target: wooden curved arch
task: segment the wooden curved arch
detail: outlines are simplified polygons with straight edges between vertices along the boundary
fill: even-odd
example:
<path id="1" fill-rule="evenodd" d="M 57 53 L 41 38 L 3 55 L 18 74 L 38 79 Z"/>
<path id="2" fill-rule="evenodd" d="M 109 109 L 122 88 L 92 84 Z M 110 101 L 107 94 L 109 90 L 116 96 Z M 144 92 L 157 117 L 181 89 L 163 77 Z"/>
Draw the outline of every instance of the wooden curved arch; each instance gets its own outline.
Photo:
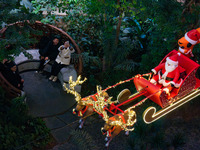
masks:
<path id="1" fill-rule="evenodd" d="M 21 95 L 21 90 L 18 89 L 8 82 L 4 77 L 0 71 L 0 86 L 4 89 L 6 89 L 5 93 L 6 91 L 6 97 L 8 98 L 12 98 L 10 99 L 17 97 Z"/>
<path id="2" fill-rule="evenodd" d="M 61 36 L 62 41 L 64 41 L 68 40 L 73 44 L 75 49 L 78 54 L 81 54 L 80 48 L 79 47 L 76 43 L 72 38 L 71 36 L 66 33 L 66 32 L 61 29 L 60 29 L 57 27 L 49 24 L 45 24 L 39 21 L 34 22 L 36 23 L 30 23 L 29 21 L 26 21 L 22 22 L 18 22 L 11 24 L 6 27 L 1 29 L 0 31 L 1 37 L 2 39 L 4 36 L 4 34 L 9 26 L 17 25 L 23 27 L 25 22 L 29 24 L 28 25 L 32 28 L 43 32 L 43 34 L 42 36 L 30 35 L 34 37 L 39 41 L 43 35 L 44 37 L 45 33 L 47 36 L 50 32 L 50 34 L 56 34 Z M 77 64 L 75 64 L 75 67 L 78 73 L 79 74 L 83 73 L 82 72 L 83 67 L 82 60 L 81 56 L 79 55 L 79 58 Z M 34 47 L 29 47 L 32 48 L 36 48 L 36 46 L 32 46 Z"/>

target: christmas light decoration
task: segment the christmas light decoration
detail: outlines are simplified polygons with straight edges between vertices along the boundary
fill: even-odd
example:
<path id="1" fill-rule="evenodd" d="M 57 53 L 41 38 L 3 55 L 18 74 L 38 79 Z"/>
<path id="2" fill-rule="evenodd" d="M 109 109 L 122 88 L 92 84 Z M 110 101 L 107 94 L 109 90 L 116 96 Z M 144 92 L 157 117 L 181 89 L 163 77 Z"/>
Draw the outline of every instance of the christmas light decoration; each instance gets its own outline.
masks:
<path id="1" fill-rule="evenodd" d="M 84 83 L 87 79 L 88 78 L 84 78 L 84 80 L 81 80 L 81 76 L 78 76 L 77 80 L 75 81 L 72 80 L 72 76 L 70 76 L 69 79 L 69 87 L 68 89 L 66 83 L 63 84 L 64 87 L 68 94 L 69 93 L 70 93 L 74 95 L 75 96 L 75 100 L 78 102 L 82 101 L 81 100 L 81 96 L 76 90 L 75 92 L 75 87 L 76 85 L 80 85 Z"/>

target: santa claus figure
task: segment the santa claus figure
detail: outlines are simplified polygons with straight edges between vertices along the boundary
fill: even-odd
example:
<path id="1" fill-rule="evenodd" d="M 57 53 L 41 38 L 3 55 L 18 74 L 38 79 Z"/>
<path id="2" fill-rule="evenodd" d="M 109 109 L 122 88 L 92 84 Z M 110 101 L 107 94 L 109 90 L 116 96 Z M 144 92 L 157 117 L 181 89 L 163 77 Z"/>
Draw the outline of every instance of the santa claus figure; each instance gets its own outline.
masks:
<path id="1" fill-rule="evenodd" d="M 200 44 L 200 28 L 196 29 L 194 29 L 186 33 L 185 32 L 185 36 L 178 40 L 179 50 L 177 50 L 189 58 L 191 57 L 195 57 L 194 56 L 192 52 L 194 45 L 198 44 L 199 42 Z"/>
<path id="2" fill-rule="evenodd" d="M 179 88 L 182 83 L 183 80 L 178 78 L 180 77 L 180 74 L 178 64 L 178 58 L 180 54 L 181 53 L 179 53 L 172 56 L 166 58 L 166 62 L 159 65 L 153 69 L 152 70 L 153 74 L 154 72 L 153 78 L 149 81 L 152 83 L 159 86 L 159 87 L 164 89 L 162 90 L 165 91 L 169 96 L 171 91 L 175 86 L 175 88 Z"/>

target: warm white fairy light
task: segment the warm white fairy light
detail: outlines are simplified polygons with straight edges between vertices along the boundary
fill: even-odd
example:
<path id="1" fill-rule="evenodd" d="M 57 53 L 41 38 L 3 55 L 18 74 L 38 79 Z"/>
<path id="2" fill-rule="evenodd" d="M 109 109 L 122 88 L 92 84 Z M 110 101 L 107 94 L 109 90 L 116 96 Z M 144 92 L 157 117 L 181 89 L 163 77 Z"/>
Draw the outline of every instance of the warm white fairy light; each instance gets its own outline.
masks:
<path id="1" fill-rule="evenodd" d="M 132 127 L 136 122 L 136 115 L 135 111 L 128 109 L 124 111 L 127 113 L 128 117 L 127 121 L 128 122 L 124 123 L 122 118 L 121 117 L 120 115 L 119 118 L 121 119 L 113 121 L 108 124 L 115 126 L 120 126 L 123 130 L 128 131 L 132 131 L 135 129 L 133 128 L 129 128 Z M 124 115 L 123 113 L 122 115 Z M 135 119 L 134 117 L 135 115 Z"/>
<path id="2" fill-rule="evenodd" d="M 198 96 L 200 95 L 200 90 L 198 89 L 193 90 L 189 95 L 188 95 L 182 98 L 178 101 L 174 103 L 174 104 L 160 110 L 161 111 L 156 112 L 156 108 L 151 106 L 152 107 L 147 108 L 144 113 L 143 115 L 143 119 L 146 124 L 149 124 L 159 119 L 167 114 L 181 106 L 186 103 Z M 152 116 L 151 115 L 152 119 L 148 121 L 147 121 L 145 117 L 146 117 L 146 116 L 150 110 L 154 110 L 152 111 L 154 112 Z"/>
<path id="3" fill-rule="evenodd" d="M 93 107 L 95 110 L 97 112 L 103 115 L 103 119 L 107 121 L 109 117 L 107 114 L 107 111 L 103 110 L 105 109 L 103 108 L 109 104 L 114 103 L 116 103 L 116 101 L 111 101 L 112 97 L 109 97 L 106 101 L 105 98 L 103 95 L 103 92 L 101 87 L 99 86 L 97 86 L 97 94 L 95 95 L 97 100 L 98 101 L 89 101 L 89 103 L 91 102 L 93 103 Z"/>
<path id="4" fill-rule="evenodd" d="M 83 105 L 92 105 L 94 110 L 100 114 L 102 114 L 105 121 L 108 122 L 109 118 L 109 117 L 106 110 L 104 108 L 113 103 L 117 103 L 119 101 L 110 101 L 112 100 L 112 96 L 107 99 L 103 96 L 103 92 L 107 91 L 109 89 L 114 88 L 118 85 L 128 82 L 130 82 L 130 80 L 121 81 L 116 84 L 113 86 L 109 86 L 104 90 L 99 86 L 97 86 L 97 94 L 93 95 L 95 96 L 97 100 L 95 102 L 94 100 L 91 96 L 85 97 L 87 98 L 82 99 L 80 94 L 79 93 L 75 91 L 75 86 L 81 84 L 87 80 L 87 78 L 86 78 L 83 80 L 81 80 L 81 76 L 78 76 L 77 80 L 75 81 L 72 80 L 72 76 L 70 76 L 69 81 L 69 90 L 66 86 L 66 84 L 63 85 L 68 93 L 70 93 L 74 95 L 77 102 L 82 104 Z M 125 112 L 126 112 L 128 116 L 126 123 L 124 123 L 120 115 L 119 118 L 121 119 L 113 121 L 108 124 L 116 126 L 121 126 L 122 129 L 126 131 L 132 131 L 135 129 L 133 128 L 129 128 L 132 127 L 136 122 L 136 113 L 131 109 L 134 109 L 136 106 L 133 106 L 124 111 Z M 150 74 L 146 74 L 142 75 L 136 75 L 135 77 L 149 76 L 148 75 Z M 146 100 L 144 101 L 137 104 L 137 105 L 138 106 L 145 102 Z"/>
<path id="5" fill-rule="evenodd" d="M 70 76 L 69 79 L 69 87 L 68 89 L 66 83 L 63 84 L 64 88 L 66 89 L 67 93 L 70 93 L 74 95 L 75 96 L 75 100 L 78 102 L 82 101 L 81 100 L 81 96 L 76 90 L 75 92 L 75 87 L 76 85 L 80 85 L 84 83 L 87 79 L 88 78 L 84 78 L 84 80 L 81 80 L 81 76 L 78 76 L 77 80 L 75 81 L 72 80 L 72 76 Z"/>

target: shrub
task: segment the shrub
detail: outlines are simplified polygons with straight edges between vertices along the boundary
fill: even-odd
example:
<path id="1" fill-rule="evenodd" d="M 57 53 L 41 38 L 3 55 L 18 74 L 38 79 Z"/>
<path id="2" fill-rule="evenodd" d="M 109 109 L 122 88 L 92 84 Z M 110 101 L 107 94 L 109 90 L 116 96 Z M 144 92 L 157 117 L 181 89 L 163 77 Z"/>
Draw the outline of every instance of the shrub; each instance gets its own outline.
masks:
<path id="1" fill-rule="evenodd" d="M 35 147 L 40 148 L 44 146 L 49 142 L 50 138 L 49 131 L 45 125 L 45 124 L 41 118 L 34 118 L 28 115 L 28 111 L 27 106 L 23 103 L 23 99 L 21 98 L 17 98 L 10 101 L 6 100 L 3 97 L 0 102 L 0 109 L 1 107 L 0 116 L 0 140 L 1 142 L 0 149 L 25 149 L 29 150 L 34 148 L 32 147 Z"/>

